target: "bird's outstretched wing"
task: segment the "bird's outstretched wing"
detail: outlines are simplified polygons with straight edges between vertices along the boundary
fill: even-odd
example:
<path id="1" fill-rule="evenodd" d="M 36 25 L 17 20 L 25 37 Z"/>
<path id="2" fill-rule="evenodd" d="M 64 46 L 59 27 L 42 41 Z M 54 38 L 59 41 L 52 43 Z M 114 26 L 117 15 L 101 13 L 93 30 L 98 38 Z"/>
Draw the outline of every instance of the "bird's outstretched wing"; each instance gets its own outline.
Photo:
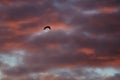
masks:
<path id="1" fill-rule="evenodd" d="M 45 26 L 43 30 L 48 29 L 52 30 L 51 29 L 51 27 L 50 26 L 46 26 L 46 28 Z"/>

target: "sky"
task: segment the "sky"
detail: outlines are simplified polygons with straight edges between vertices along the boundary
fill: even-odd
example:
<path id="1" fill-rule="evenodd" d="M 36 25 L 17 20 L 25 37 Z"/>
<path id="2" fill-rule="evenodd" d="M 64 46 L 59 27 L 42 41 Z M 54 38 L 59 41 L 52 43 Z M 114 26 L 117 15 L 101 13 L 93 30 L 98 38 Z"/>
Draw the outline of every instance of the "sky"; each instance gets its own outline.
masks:
<path id="1" fill-rule="evenodd" d="M 0 80 L 119 80 L 120 78 L 120 21 L 120 0 L 0 0 Z M 45 26 L 51 26 L 51 31 L 47 31 L 43 30 Z"/>

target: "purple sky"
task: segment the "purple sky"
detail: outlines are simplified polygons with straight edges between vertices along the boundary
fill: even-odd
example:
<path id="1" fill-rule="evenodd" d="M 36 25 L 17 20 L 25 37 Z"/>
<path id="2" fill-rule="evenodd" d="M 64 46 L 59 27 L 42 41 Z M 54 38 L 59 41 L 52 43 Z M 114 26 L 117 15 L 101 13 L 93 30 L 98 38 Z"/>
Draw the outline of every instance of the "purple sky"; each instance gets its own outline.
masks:
<path id="1" fill-rule="evenodd" d="M 120 1 L 118 0 L 61 0 L 0 0 L 0 58 L 0 80 L 119 80 L 120 78 L 120 21 Z M 52 30 L 48 32 L 42 29 L 46 26 L 51 26 Z"/>

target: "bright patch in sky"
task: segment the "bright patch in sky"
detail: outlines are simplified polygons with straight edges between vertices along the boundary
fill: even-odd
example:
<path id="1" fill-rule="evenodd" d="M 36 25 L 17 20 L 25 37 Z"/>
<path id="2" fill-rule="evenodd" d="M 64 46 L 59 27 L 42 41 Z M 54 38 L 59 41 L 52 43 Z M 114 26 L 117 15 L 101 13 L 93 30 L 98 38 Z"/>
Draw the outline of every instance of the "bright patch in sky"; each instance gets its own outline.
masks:
<path id="1" fill-rule="evenodd" d="M 90 10 L 86 11 L 81 12 L 86 15 L 92 15 L 99 14 L 99 11 L 95 10 Z"/>
<path id="2" fill-rule="evenodd" d="M 40 75 L 36 73 L 32 73 L 28 75 L 34 79 L 37 79 Z"/>
<path id="3" fill-rule="evenodd" d="M 112 68 L 108 68 L 102 69 L 99 68 L 95 69 L 95 71 L 96 72 L 101 75 L 104 76 L 114 76 L 114 74 L 120 73 L 120 70 L 117 70 Z"/>
<path id="4" fill-rule="evenodd" d="M 87 68 L 79 69 L 78 67 L 78 70 L 72 69 L 57 69 L 50 72 L 49 74 L 51 74 L 55 76 L 57 75 L 58 76 L 63 76 L 63 75 L 67 77 L 73 77 L 78 80 L 80 79 L 83 80 L 87 80 L 88 77 L 92 79 L 97 78 L 102 78 L 100 79 L 111 77 L 115 75 L 120 73 L 120 70 L 119 69 L 109 68 Z"/>
<path id="5" fill-rule="evenodd" d="M 9 67 L 13 67 L 17 66 L 17 65 L 22 63 L 23 61 L 23 57 L 24 51 L 13 51 L 13 53 L 11 54 L 1 54 L 0 57 L 0 61 L 5 64 L 9 65 Z"/>
<path id="6" fill-rule="evenodd" d="M 41 35 L 46 34 L 44 33 L 50 32 L 50 29 L 45 29 L 45 30 L 37 32 L 32 35 L 31 35 L 29 39 L 32 40 Z"/>
<path id="7" fill-rule="evenodd" d="M 119 70 L 112 68 L 94 68 L 96 69 L 91 68 L 87 68 L 86 71 L 90 72 L 94 72 L 100 75 L 101 76 L 109 77 L 110 76 L 114 76 L 115 74 L 120 73 L 120 70 Z"/>
<path id="8" fill-rule="evenodd" d="M 4 77 L 3 73 L 0 71 L 0 80 Z"/>

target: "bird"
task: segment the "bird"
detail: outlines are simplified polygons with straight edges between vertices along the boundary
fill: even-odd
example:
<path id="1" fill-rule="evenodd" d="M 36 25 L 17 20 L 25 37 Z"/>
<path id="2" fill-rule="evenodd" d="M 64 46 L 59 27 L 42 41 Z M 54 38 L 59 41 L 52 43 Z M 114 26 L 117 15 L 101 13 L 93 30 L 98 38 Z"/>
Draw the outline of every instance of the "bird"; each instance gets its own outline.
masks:
<path id="1" fill-rule="evenodd" d="M 51 30 L 51 27 L 50 26 L 46 26 L 42 29 L 44 30 L 48 29 Z"/>

